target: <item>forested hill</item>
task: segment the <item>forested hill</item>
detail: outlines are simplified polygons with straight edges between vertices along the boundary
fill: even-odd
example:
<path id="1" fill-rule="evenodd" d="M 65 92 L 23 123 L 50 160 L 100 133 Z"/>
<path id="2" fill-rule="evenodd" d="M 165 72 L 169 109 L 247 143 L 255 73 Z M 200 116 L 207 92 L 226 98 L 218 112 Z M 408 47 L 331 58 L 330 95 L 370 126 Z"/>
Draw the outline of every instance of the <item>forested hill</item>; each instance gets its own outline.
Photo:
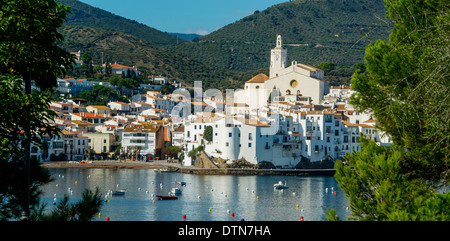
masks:
<path id="1" fill-rule="evenodd" d="M 118 31 L 135 36 L 144 40 L 155 46 L 160 46 L 177 44 L 177 37 L 140 23 L 136 21 L 125 18 L 106 11 L 89 5 L 76 0 L 55 0 L 67 6 L 71 6 L 73 12 L 67 18 L 66 25 L 74 26 L 87 27 L 102 28 L 115 31 Z M 178 42 L 185 42 L 183 40 L 178 39 Z"/>
<path id="2" fill-rule="evenodd" d="M 112 63 L 116 62 L 130 66 L 137 66 L 140 71 L 147 75 L 162 75 L 171 79 L 175 79 L 187 84 L 192 84 L 196 80 L 203 80 L 205 87 L 217 87 L 220 81 L 228 86 L 230 82 L 230 77 L 234 74 L 219 67 L 207 65 L 199 61 L 194 60 L 187 56 L 171 50 L 161 49 L 161 46 L 186 42 L 184 40 L 139 23 L 91 6 L 75 0 L 57 0 L 60 2 L 72 8 L 72 14 L 69 15 L 63 26 L 60 30 L 64 37 L 64 42 L 59 44 L 68 51 L 77 51 L 79 50 L 83 53 L 87 52 L 93 59 L 95 64 L 101 64 L 107 61 Z M 239 87 L 238 83 L 233 85 L 233 87 Z"/>
<path id="3" fill-rule="evenodd" d="M 274 46 L 276 34 L 280 34 L 287 45 L 289 61 L 294 60 L 316 66 L 322 62 L 333 62 L 339 65 L 350 65 L 363 62 L 364 51 L 367 44 L 380 38 L 387 39 L 390 31 L 390 25 L 385 18 L 384 0 L 299 0 L 282 3 L 261 11 L 255 11 L 255 13 L 222 28 L 193 42 L 189 42 L 168 47 L 185 54 L 195 59 L 220 67 L 237 70 L 252 70 L 267 67 L 269 62 L 270 50 Z"/>

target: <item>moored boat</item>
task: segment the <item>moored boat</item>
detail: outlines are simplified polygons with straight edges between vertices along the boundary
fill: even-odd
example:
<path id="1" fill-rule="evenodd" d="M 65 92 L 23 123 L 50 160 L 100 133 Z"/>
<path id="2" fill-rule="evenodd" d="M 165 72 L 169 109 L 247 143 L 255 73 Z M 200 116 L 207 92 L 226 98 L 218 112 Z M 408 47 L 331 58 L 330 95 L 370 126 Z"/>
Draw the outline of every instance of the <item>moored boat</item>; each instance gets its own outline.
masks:
<path id="1" fill-rule="evenodd" d="M 286 180 L 284 184 L 283 185 L 282 181 L 279 181 L 279 182 L 273 185 L 275 189 L 287 189 L 288 187 L 286 184 Z"/>
<path id="2" fill-rule="evenodd" d="M 160 200 L 175 200 L 179 198 L 176 196 L 171 196 L 173 195 L 168 196 L 162 195 L 156 195 L 156 197 Z"/>
<path id="3" fill-rule="evenodd" d="M 112 191 L 112 195 L 125 195 L 126 189 L 122 189 L 118 190 L 114 190 Z"/>

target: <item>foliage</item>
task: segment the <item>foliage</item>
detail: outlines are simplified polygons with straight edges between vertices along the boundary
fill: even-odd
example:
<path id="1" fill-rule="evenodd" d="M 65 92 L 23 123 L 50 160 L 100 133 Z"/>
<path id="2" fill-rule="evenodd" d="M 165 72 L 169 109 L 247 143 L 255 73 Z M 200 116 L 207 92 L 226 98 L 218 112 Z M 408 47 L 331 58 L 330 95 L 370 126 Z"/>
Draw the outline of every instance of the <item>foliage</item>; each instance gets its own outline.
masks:
<path id="1" fill-rule="evenodd" d="M 22 209 L 22 198 L 24 195 L 24 184 L 23 177 L 25 174 L 24 165 L 24 161 L 26 153 L 23 145 L 24 139 L 28 139 L 33 145 L 43 147 L 42 137 L 45 135 L 52 136 L 58 133 L 59 129 L 49 124 L 49 121 L 53 120 L 55 113 L 49 109 L 49 102 L 51 97 L 43 92 L 34 91 L 32 94 L 25 94 L 23 90 L 23 81 L 16 76 L 4 75 L 0 79 L 0 95 L 3 99 L 0 102 L 0 127 L 0 220 L 13 219 L 19 219 Z M 39 166 L 37 159 L 31 159 L 30 166 L 31 170 L 30 183 L 30 205 L 36 204 L 40 193 L 39 186 L 48 183 L 51 179 L 47 170 Z M 28 113 L 27 118 L 24 118 L 24 113 Z M 27 129 L 32 131 L 24 131 Z"/>
<path id="2" fill-rule="evenodd" d="M 176 158 L 178 157 L 178 153 L 180 153 L 182 151 L 180 147 L 176 146 L 167 146 L 162 149 L 162 154 L 163 156 L 166 155 L 169 157 Z"/>
<path id="3" fill-rule="evenodd" d="M 0 6 L 0 34 L 1 38 L 0 49 L 0 72 L 18 75 L 25 77 L 30 73 L 37 86 L 43 88 L 48 88 L 56 86 L 56 76 L 66 72 L 71 67 L 74 62 L 74 56 L 57 46 L 57 42 L 63 42 L 63 36 L 56 31 L 62 24 L 68 13 L 70 13 L 70 7 L 64 6 L 53 1 L 33 0 L 4 0 Z"/>
<path id="4" fill-rule="evenodd" d="M 69 203 L 69 198 L 65 195 L 63 200 L 59 202 L 55 208 L 48 214 L 44 213 L 45 205 L 36 206 L 33 210 L 30 220 L 35 221 L 90 221 L 100 210 L 102 203 L 101 198 L 101 194 L 97 187 L 95 193 L 90 190 L 86 189 L 82 195 L 82 199 L 78 202 L 73 204 Z"/>
<path id="5" fill-rule="evenodd" d="M 115 91 L 111 88 L 105 86 L 99 85 L 95 85 L 94 84 L 92 92 L 86 91 L 81 91 L 79 95 L 80 98 L 88 100 L 88 104 L 93 105 L 105 105 L 111 101 L 119 101 L 128 103 L 129 102 L 127 98 L 120 95 Z"/>
<path id="6" fill-rule="evenodd" d="M 449 26 L 450 21 L 449 8 L 450 4 L 444 1 L 425 1 L 397 0 L 386 1 L 387 15 L 395 23 L 388 41 L 379 40 L 367 47 L 365 56 L 366 70 L 357 69 L 352 78 L 352 88 L 357 91 L 350 102 L 360 111 L 370 111 L 378 121 L 377 128 L 389 135 L 393 141 L 393 147 L 377 146 L 374 142 L 363 139 L 361 152 L 348 154 L 344 157 L 350 166 L 344 166 L 340 161 L 336 165 L 336 178 L 349 198 L 353 218 L 361 220 L 450 220 L 449 207 L 450 194 L 446 191 L 438 188 L 449 183 L 449 119 L 450 101 L 448 100 L 450 83 L 449 72 Z"/>
<path id="7" fill-rule="evenodd" d="M 283 42 L 287 44 L 289 55 L 288 63 L 293 60 L 297 60 L 303 63 L 315 66 L 322 62 L 333 62 L 339 65 L 352 65 L 363 61 L 364 48 L 368 43 L 373 42 L 377 39 L 387 39 L 391 25 L 385 22 L 384 4 L 382 0 L 371 1 L 365 0 L 349 0 L 347 1 L 291 1 L 272 6 L 262 11 L 258 11 L 253 14 L 200 38 L 197 42 L 187 42 L 177 45 L 173 45 L 166 47 L 184 54 L 194 59 L 211 65 L 233 70 L 246 71 L 268 67 L 270 55 L 270 49 L 274 47 L 276 34 L 283 36 Z"/>
<path id="8" fill-rule="evenodd" d="M 449 118 L 450 102 L 448 98 L 450 93 L 449 62 L 449 27 L 450 20 L 448 10 L 449 4 L 439 1 L 418 1 L 399 0 L 388 2 L 387 7 L 389 16 L 395 23 L 389 42 L 379 40 L 374 44 L 367 47 L 365 59 L 367 69 L 365 73 L 356 72 L 352 79 L 352 88 L 359 93 L 352 98 L 352 103 L 360 110 L 371 110 L 379 123 L 378 127 L 393 137 L 394 143 L 405 147 L 408 151 L 402 171 L 406 174 L 421 178 L 433 180 L 448 179 L 449 169 Z"/>
<path id="9" fill-rule="evenodd" d="M 68 15 L 67 18 L 66 24 L 73 26 L 90 27 L 101 27 L 105 29 L 118 31 L 141 38 L 155 46 L 163 46 L 177 43 L 177 38 L 169 34 L 137 22 L 108 12 L 101 9 L 90 6 L 80 1 L 74 0 L 57 0 L 65 5 L 72 7 L 72 14 Z M 183 40 L 179 39 L 178 42 L 184 42 Z"/>
<path id="10" fill-rule="evenodd" d="M 203 134 L 203 137 L 206 141 L 211 142 L 213 139 L 213 127 L 211 126 L 206 126 Z"/>
<path id="11" fill-rule="evenodd" d="M 203 146 L 199 145 L 201 146 L 199 146 L 196 148 L 188 152 L 188 156 L 193 160 L 197 159 L 195 158 L 198 157 L 203 149 Z"/>
<path id="12" fill-rule="evenodd" d="M 411 179 L 407 176 L 402 174 L 402 163 L 406 155 L 406 151 L 400 146 L 389 147 L 379 146 L 372 140 L 362 139 L 362 150 L 359 152 L 347 153 L 343 158 L 348 162 L 348 166 L 344 166 L 341 161 L 337 161 L 336 168 L 337 171 L 335 177 L 341 185 L 341 187 L 349 198 L 350 205 L 351 209 L 352 219 L 371 221 L 391 221 L 395 220 L 400 221 L 450 220 L 450 195 L 439 193 L 433 193 L 431 188 L 422 184 L 417 180 Z M 335 216 L 330 213 L 331 217 Z"/>

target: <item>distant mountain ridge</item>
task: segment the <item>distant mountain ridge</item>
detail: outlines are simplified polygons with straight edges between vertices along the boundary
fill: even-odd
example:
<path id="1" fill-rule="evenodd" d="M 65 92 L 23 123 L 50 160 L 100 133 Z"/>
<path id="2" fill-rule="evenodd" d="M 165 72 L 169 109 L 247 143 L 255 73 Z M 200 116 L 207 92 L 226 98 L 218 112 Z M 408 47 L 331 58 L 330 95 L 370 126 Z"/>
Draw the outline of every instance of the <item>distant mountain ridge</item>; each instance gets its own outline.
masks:
<path id="1" fill-rule="evenodd" d="M 122 32 L 142 39 L 150 43 L 155 46 L 161 46 L 177 44 L 177 38 L 169 34 L 143 24 L 137 22 L 137 21 L 128 19 L 89 5 L 76 0 L 55 0 L 58 2 L 72 7 L 72 13 L 67 18 L 65 24 L 73 26 L 101 28 Z"/>
<path id="2" fill-rule="evenodd" d="M 97 64 L 103 60 L 116 61 L 132 66 L 136 66 L 150 75 L 164 75 L 192 85 L 194 80 L 202 80 L 205 87 L 212 87 L 221 89 L 241 87 L 244 82 L 260 72 L 267 72 L 269 66 L 270 50 L 274 47 L 276 34 L 281 34 L 288 52 L 288 63 L 293 60 L 315 66 L 322 62 L 333 62 L 339 65 L 351 65 L 363 62 L 365 46 L 379 38 L 388 39 L 390 25 L 385 20 L 384 0 L 300 0 L 282 3 L 254 13 L 205 36 L 200 37 L 192 35 L 169 34 L 150 27 L 74 0 L 56 0 L 72 7 L 72 13 L 67 19 L 62 30 L 65 40 L 62 46 L 70 51 L 89 52 Z M 190 38 L 195 41 L 184 41 Z"/>
<path id="3" fill-rule="evenodd" d="M 253 14 L 200 38 L 198 42 L 193 43 L 189 42 L 166 47 L 187 55 L 194 59 L 223 68 L 244 71 L 268 67 L 270 49 L 274 47 L 276 33 L 282 35 L 289 53 L 289 61 L 296 60 L 315 66 L 322 62 L 334 62 L 339 65 L 350 65 L 363 62 L 364 51 L 367 44 L 380 38 L 387 39 L 391 28 L 385 19 L 384 0 L 298 0 L 278 4 L 261 11 L 257 11 Z"/>

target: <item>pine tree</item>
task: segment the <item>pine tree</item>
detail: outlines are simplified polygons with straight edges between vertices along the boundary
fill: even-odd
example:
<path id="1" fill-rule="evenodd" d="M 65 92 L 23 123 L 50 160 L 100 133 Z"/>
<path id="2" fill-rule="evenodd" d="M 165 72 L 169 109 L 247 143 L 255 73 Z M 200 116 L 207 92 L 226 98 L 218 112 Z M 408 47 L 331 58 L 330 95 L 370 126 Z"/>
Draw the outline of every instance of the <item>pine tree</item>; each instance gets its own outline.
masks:
<path id="1" fill-rule="evenodd" d="M 450 101 L 448 97 L 450 93 L 449 62 L 449 26 L 450 21 L 449 8 L 450 4 L 446 1 L 386 0 L 387 15 L 393 21 L 393 28 L 388 42 L 380 40 L 366 48 L 365 58 L 366 72 L 356 71 L 352 78 L 352 88 L 358 92 L 352 97 L 351 102 L 359 111 L 371 111 L 379 123 L 377 127 L 392 137 L 393 147 L 380 147 L 369 141 L 362 141 L 362 152 L 349 154 L 344 157 L 350 166 L 344 166 L 340 161 L 336 165 L 337 172 L 336 178 L 349 198 L 353 218 L 364 220 L 449 220 L 449 193 L 437 193 L 437 187 L 449 182 L 449 119 Z"/>

